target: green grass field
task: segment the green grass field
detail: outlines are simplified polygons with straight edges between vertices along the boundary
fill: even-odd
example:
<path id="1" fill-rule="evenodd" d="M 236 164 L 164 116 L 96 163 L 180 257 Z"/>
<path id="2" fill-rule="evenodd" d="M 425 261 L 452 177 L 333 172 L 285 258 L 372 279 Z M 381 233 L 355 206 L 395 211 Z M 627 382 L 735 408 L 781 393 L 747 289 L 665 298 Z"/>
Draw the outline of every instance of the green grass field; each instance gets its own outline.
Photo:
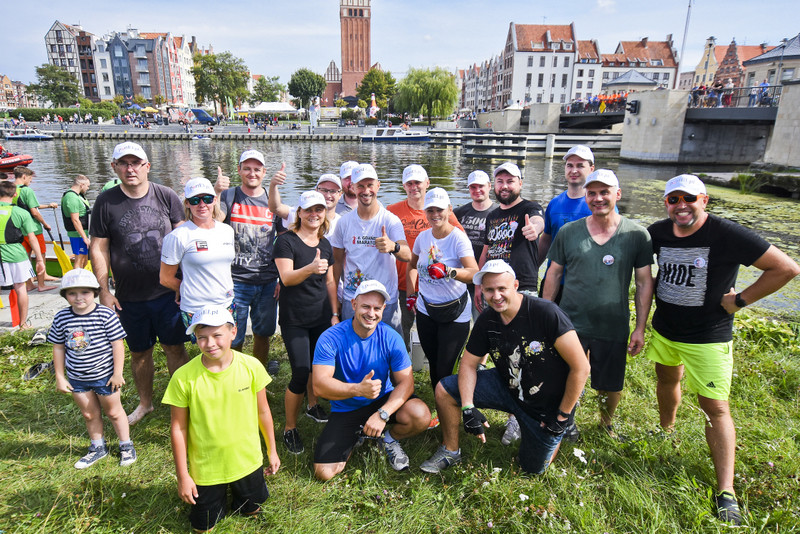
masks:
<path id="1" fill-rule="evenodd" d="M 693 396 L 686 396 L 678 414 L 678 429 L 671 438 L 662 441 L 647 434 L 658 425 L 653 365 L 642 356 L 629 360 L 626 389 L 618 414 L 617 428 L 631 438 L 626 444 L 613 441 L 596 429 L 596 398 L 589 389 L 576 416 L 584 435 L 576 445 L 566 443 L 545 476 L 533 477 L 522 474 L 515 460 L 516 448 L 500 445 L 504 418 L 501 413 L 489 412 L 491 426 L 485 446 L 462 432 L 463 462 L 441 476 L 422 473 L 417 466 L 436 450 L 440 437 L 437 429 L 403 442 L 413 468 L 403 473 L 392 472 L 379 449 L 369 445 L 357 449 L 343 475 L 326 484 L 315 481 L 311 468 L 313 444 L 322 427 L 307 417 L 299 421 L 307 452 L 293 457 L 282 446 L 283 393 L 291 372 L 281 345 L 272 348 L 281 361 L 281 373 L 268 388 L 282 463 L 281 471 L 267 481 L 271 495 L 262 514 L 255 518 L 227 517 L 214 532 L 383 533 L 450 532 L 726 532 L 732 528 L 716 520 L 710 501 L 716 479 L 703 435 L 703 417 Z M 55 392 L 53 375 L 47 374 L 26 383 L 21 377 L 27 366 L 51 358 L 50 345 L 28 348 L 29 333 L 0 337 L 0 532 L 188 532 L 188 507 L 178 499 L 169 440 L 169 407 L 158 404 L 155 412 L 131 430 L 140 459 L 130 467 L 120 468 L 114 455 L 81 472 L 72 467 L 89 444 L 83 421 L 70 396 Z M 750 311 L 737 320 L 735 374 L 731 401 L 738 434 L 736 487 L 746 524 L 736 531 L 779 532 L 800 531 L 800 395 L 800 322 L 763 320 Z M 168 380 L 162 354 L 157 353 L 156 397 L 160 399 Z M 128 367 L 122 401 L 128 411 L 135 407 L 137 399 Z M 427 373 L 416 373 L 417 394 L 434 406 Z M 108 421 L 105 435 L 116 451 L 116 438 Z"/>

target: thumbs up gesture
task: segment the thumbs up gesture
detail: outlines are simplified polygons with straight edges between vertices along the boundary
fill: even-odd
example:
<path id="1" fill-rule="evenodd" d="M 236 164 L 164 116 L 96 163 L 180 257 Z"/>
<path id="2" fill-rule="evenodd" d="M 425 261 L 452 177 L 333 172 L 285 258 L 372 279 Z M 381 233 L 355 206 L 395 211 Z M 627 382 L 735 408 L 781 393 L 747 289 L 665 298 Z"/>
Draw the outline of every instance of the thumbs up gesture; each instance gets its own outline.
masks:
<path id="1" fill-rule="evenodd" d="M 395 248 L 395 243 L 387 236 L 385 225 L 382 228 L 382 232 L 381 236 L 376 238 L 375 245 L 379 252 L 384 253 L 390 253 L 394 252 Z"/>
<path id="2" fill-rule="evenodd" d="M 280 169 L 272 176 L 271 181 L 271 185 L 283 185 L 286 181 L 287 176 L 285 172 L 286 167 L 285 162 L 282 162 Z"/>
<path id="3" fill-rule="evenodd" d="M 230 178 L 224 175 L 222 169 L 218 165 L 217 179 L 214 188 L 217 196 L 230 187 Z"/>
<path id="4" fill-rule="evenodd" d="M 328 269 L 328 259 L 321 259 L 321 253 L 319 248 L 316 248 L 316 254 L 314 259 L 310 265 L 312 270 L 312 274 L 325 274 Z"/>
<path id="5" fill-rule="evenodd" d="M 535 217 L 532 221 L 528 213 L 525 216 L 525 223 L 522 229 L 522 233 L 525 238 L 530 241 L 535 241 L 538 237 L 540 232 L 544 227 L 540 228 L 538 223 L 541 223 L 541 217 Z"/>
<path id="6" fill-rule="evenodd" d="M 375 399 L 379 396 L 381 389 L 381 381 L 377 379 L 373 379 L 374 374 L 374 370 L 371 370 L 362 380 L 358 385 L 358 395 L 366 398 Z"/>

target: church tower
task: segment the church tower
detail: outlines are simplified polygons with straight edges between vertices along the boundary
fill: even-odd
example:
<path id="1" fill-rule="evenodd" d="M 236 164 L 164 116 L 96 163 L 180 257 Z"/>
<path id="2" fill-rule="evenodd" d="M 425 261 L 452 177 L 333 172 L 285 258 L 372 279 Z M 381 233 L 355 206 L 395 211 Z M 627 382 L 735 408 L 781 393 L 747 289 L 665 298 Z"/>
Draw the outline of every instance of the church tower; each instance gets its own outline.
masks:
<path id="1" fill-rule="evenodd" d="M 357 88 L 364 76 L 371 66 L 371 0 L 340 0 L 341 46 L 341 69 L 342 93 L 346 96 L 355 96 Z"/>

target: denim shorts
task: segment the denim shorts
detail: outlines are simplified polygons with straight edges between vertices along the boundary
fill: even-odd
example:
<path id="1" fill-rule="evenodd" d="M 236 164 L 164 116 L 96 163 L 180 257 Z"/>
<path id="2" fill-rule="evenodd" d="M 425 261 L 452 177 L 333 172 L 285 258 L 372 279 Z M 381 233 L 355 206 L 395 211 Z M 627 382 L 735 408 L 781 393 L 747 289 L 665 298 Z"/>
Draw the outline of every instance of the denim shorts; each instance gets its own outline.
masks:
<path id="1" fill-rule="evenodd" d="M 521 440 L 518 454 L 521 468 L 527 472 L 535 474 L 540 474 L 544 472 L 549 464 L 554 452 L 561 442 L 561 436 L 554 436 L 541 427 L 541 423 L 523 411 L 505 382 L 501 378 L 496 368 L 478 371 L 475 389 L 473 395 L 473 404 L 480 409 L 492 409 L 514 414 L 519 422 L 521 430 Z M 458 387 L 458 375 L 451 375 L 442 379 L 440 383 L 446 391 L 460 406 L 460 397 Z"/>
<path id="2" fill-rule="evenodd" d="M 83 393 L 91 391 L 98 395 L 107 396 L 111 395 L 115 393 L 110 385 L 106 385 L 109 381 L 112 375 L 109 375 L 105 378 L 87 381 L 68 378 L 68 381 L 73 389 L 73 393 Z"/>
<path id="3" fill-rule="evenodd" d="M 278 301 L 274 297 L 274 293 L 278 278 L 266 284 L 253 284 L 234 281 L 234 301 L 237 313 L 236 319 L 237 333 L 232 345 L 239 346 L 243 344 L 246 332 L 248 315 L 251 321 L 253 334 L 262 337 L 270 337 L 275 333 L 277 326 L 277 307 Z"/>

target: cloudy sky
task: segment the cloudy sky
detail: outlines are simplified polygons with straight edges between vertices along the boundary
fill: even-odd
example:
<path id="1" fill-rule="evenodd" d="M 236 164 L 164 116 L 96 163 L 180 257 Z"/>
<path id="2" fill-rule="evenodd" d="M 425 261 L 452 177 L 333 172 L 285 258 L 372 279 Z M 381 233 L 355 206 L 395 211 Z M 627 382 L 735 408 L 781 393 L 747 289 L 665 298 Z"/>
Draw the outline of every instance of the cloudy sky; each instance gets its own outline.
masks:
<path id="1" fill-rule="evenodd" d="M 340 64 L 338 0 L 255 1 L 243 0 L 226 3 L 215 0 L 140 0 L 124 3 L 94 0 L 76 2 L 11 0 L 3 5 L 3 19 L 18 22 L 16 29 L 0 32 L 0 72 L 23 82 L 35 81 L 35 67 L 47 61 L 43 37 L 56 19 L 68 24 L 81 24 L 84 29 L 98 35 L 131 27 L 144 31 L 161 32 L 170 31 L 174 35 L 196 36 L 200 44 L 213 46 L 215 52 L 229 51 L 244 60 L 253 74 L 277 75 L 285 84 L 293 71 L 305 66 L 323 75 L 331 59 Z M 453 71 L 498 55 L 504 44 L 510 22 L 525 24 L 575 24 L 578 40 L 597 39 L 602 53 L 612 53 L 620 40 L 636 40 L 646 36 L 653 40 L 664 40 L 670 33 L 680 53 L 689 0 L 636 1 L 630 0 L 575 0 L 564 2 L 525 0 L 372 0 L 372 62 L 380 62 L 384 69 L 400 74 L 412 67 L 441 66 Z M 727 46 L 734 37 L 738 44 L 755 45 L 764 42 L 773 45 L 800 32 L 795 0 L 693 0 L 682 71 L 693 69 L 700 59 L 706 38 L 714 35 L 718 44 Z"/>

